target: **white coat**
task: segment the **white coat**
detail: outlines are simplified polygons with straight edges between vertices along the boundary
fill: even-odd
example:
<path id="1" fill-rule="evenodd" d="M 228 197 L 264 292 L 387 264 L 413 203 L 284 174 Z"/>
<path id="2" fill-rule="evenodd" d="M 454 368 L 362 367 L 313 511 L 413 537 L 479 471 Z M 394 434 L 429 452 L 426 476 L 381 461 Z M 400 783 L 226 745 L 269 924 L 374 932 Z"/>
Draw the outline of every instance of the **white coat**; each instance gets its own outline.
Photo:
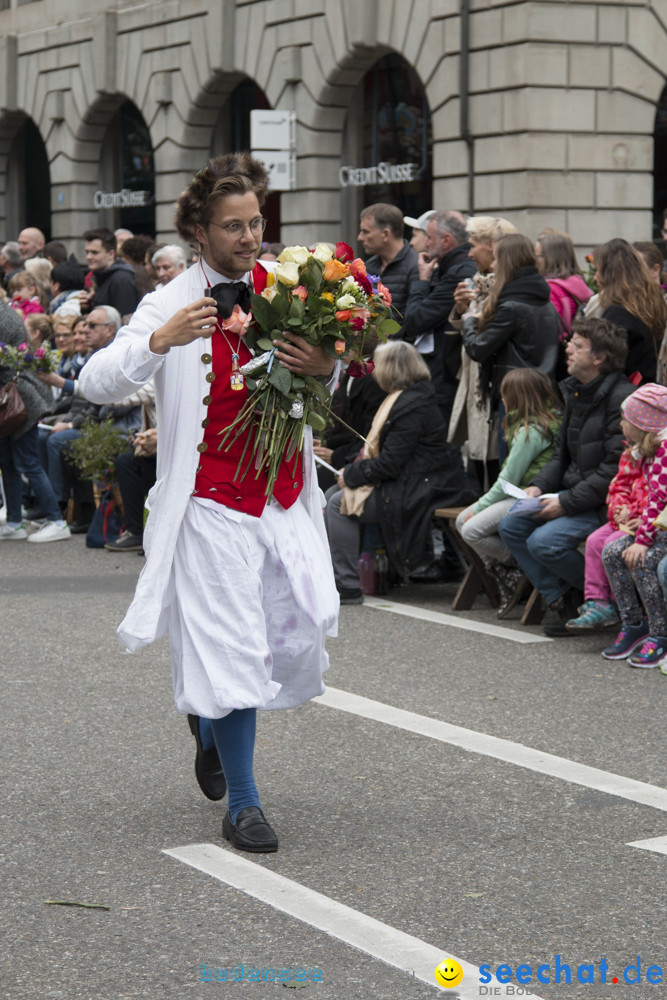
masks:
<path id="1" fill-rule="evenodd" d="M 203 296 L 200 265 L 194 265 L 162 288 L 144 297 L 128 325 L 120 330 L 112 344 L 95 354 L 81 372 L 80 380 L 82 392 L 91 402 L 108 403 L 127 395 L 152 378 L 155 386 L 158 434 L 157 479 L 145 502 L 150 512 L 143 539 L 147 560 L 138 581 L 134 599 L 118 631 L 121 642 L 133 652 L 167 632 L 174 552 L 181 525 L 194 485 L 199 456 L 197 446 L 203 439 L 207 407 L 203 400 L 209 389 L 201 359 L 202 354 L 210 351 L 210 339 L 201 338 L 187 345 L 173 348 L 164 356 L 151 353 L 149 345 L 150 336 L 180 309 Z M 325 500 L 317 485 L 312 446 L 312 432 L 308 426 L 304 442 L 304 487 L 297 502 L 304 505 L 318 532 L 327 544 L 322 510 Z M 335 384 L 339 368 L 337 364 L 329 385 Z"/>

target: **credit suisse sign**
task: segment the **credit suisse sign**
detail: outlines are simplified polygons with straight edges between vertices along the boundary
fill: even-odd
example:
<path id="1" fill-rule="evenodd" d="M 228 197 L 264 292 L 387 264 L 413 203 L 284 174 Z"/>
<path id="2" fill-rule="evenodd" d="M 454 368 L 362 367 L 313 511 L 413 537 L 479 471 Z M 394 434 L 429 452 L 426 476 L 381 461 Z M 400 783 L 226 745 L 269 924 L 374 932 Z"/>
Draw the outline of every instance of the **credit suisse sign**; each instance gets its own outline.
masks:
<path id="1" fill-rule="evenodd" d="M 387 183 L 397 183 L 415 180 L 417 175 L 417 164 L 411 163 L 394 164 L 383 161 L 374 166 L 364 167 L 342 166 L 339 171 L 339 182 L 341 187 L 354 186 L 363 186 Z"/>

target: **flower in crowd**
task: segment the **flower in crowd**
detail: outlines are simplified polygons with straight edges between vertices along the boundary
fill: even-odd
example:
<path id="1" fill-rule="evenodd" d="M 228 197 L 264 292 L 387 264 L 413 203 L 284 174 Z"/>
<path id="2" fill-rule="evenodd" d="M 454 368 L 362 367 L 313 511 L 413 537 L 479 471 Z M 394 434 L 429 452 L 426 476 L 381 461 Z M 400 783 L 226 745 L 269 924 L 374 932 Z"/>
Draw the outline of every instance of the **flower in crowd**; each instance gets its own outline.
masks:
<path id="1" fill-rule="evenodd" d="M 293 477 L 299 467 L 306 424 L 320 431 L 324 429 L 330 406 L 330 393 L 320 380 L 312 376 L 297 376 L 275 360 L 274 340 L 281 339 L 284 330 L 298 335 L 311 345 L 320 346 L 335 359 L 346 353 L 363 371 L 365 334 L 372 328 L 381 342 L 401 328 L 391 313 L 391 295 L 377 280 L 368 275 L 363 261 L 356 259 L 349 245 L 339 241 L 334 252 L 328 244 L 319 244 L 311 251 L 299 246 L 285 248 L 279 256 L 274 272 L 262 293 L 252 295 L 252 316 L 239 315 L 238 319 L 250 348 L 265 352 L 242 367 L 248 395 L 235 420 L 221 434 L 220 448 L 229 449 L 241 435 L 249 434 L 234 478 L 243 478 L 252 467 L 258 476 L 263 469 L 267 477 L 266 495 L 270 496 L 283 460 L 288 460 Z"/>
<path id="2" fill-rule="evenodd" d="M 2 342 L 0 346 L 0 365 L 11 369 L 19 374 L 27 372 L 41 372 L 48 373 L 56 371 L 60 363 L 62 355 L 61 350 L 54 350 L 47 341 L 33 352 L 27 342 L 23 342 L 16 347 Z"/>

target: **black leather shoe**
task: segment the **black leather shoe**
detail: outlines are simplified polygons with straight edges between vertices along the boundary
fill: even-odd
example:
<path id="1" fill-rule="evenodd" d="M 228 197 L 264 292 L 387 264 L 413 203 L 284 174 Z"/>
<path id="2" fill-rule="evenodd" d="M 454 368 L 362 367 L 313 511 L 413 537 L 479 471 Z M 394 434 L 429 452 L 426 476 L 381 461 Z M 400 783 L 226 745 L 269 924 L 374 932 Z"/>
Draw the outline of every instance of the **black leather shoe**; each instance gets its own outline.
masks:
<path id="1" fill-rule="evenodd" d="M 217 801 L 223 798 L 227 789 L 226 781 L 215 746 L 207 751 L 202 748 L 199 730 L 199 717 L 188 713 L 188 722 L 192 733 L 195 737 L 197 745 L 197 751 L 195 761 L 195 775 L 200 788 L 205 796 L 211 800 Z"/>
<path id="2" fill-rule="evenodd" d="M 256 853 L 266 853 L 275 852 L 278 848 L 278 837 L 265 818 L 261 808 L 254 806 L 250 806 L 238 811 L 236 826 L 232 824 L 229 811 L 224 818 L 222 826 L 223 837 L 239 850 Z"/>

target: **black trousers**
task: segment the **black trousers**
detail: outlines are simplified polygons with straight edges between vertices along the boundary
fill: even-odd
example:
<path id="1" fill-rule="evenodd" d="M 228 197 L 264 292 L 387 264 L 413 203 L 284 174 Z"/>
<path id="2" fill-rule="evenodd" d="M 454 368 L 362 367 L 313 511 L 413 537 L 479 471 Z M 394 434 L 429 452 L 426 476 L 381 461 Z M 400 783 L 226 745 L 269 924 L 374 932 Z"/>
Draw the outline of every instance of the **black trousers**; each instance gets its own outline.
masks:
<path id="1" fill-rule="evenodd" d="M 156 481 L 156 456 L 136 457 L 131 450 L 116 457 L 114 461 L 116 476 L 123 503 L 126 530 L 133 535 L 143 536 L 143 517 L 145 496 Z"/>

